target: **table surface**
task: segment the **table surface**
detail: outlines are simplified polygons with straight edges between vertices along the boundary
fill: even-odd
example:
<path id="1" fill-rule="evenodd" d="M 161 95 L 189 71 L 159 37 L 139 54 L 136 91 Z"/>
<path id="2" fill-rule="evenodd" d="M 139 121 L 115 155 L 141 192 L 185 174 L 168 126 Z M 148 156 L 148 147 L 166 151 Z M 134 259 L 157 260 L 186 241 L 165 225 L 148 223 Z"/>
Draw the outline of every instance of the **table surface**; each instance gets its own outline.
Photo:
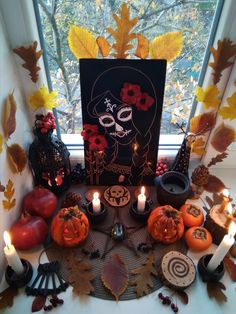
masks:
<path id="1" fill-rule="evenodd" d="M 162 305 L 157 296 L 159 292 L 166 288 L 162 287 L 160 290 L 139 299 L 117 302 L 104 300 L 88 296 L 83 298 L 73 295 L 71 286 L 66 291 L 59 295 L 64 299 L 64 304 L 54 309 L 52 313 L 58 314 L 67 313 L 73 314 L 77 313 L 84 314 L 91 314 L 96 313 L 111 314 L 130 313 L 130 311 L 135 311 L 135 314 L 172 313 L 170 307 Z M 236 283 L 232 283 L 227 272 L 221 280 L 226 288 L 225 293 L 228 299 L 226 303 L 220 304 L 213 299 L 209 299 L 206 288 L 206 284 L 204 284 L 199 276 L 193 285 L 186 289 L 189 297 L 189 303 L 185 306 L 176 298 L 179 309 L 179 313 L 184 314 L 198 314 L 202 311 L 204 313 L 221 314 L 219 313 L 230 314 L 235 313 L 236 299 Z M 15 298 L 13 307 L 1 311 L 1 314 L 12 314 L 31 313 L 31 308 L 33 297 L 26 297 L 23 287 Z M 236 173 L 236 169 L 213 169 L 211 172 L 218 176 L 225 184 L 230 191 L 230 195 L 236 200 L 236 182 L 235 177 Z M 33 266 L 35 275 L 38 263 L 38 257 L 42 249 L 41 247 L 36 250 L 24 252 L 19 252 L 20 257 L 30 261 Z M 200 257 L 206 254 L 213 253 L 216 247 L 214 244 L 208 250 L 200 253 L 195 253 L 189 250 L 187 255 L 193 260 L 196 265 Z M 7 286 L 4 279 L 0 285 L 0 292 Z M 40 262 L 47 262 L 47 256 L 43 254 Z M 190 201 L 197 204 L 203 205 L 201 200 Z M 162 293 L 167 294 L 172 292 L 167 289 Z M 47 313 L 42 310 L 37 313 Z M 201 198 L 204 199 L 204 193 Z"/>

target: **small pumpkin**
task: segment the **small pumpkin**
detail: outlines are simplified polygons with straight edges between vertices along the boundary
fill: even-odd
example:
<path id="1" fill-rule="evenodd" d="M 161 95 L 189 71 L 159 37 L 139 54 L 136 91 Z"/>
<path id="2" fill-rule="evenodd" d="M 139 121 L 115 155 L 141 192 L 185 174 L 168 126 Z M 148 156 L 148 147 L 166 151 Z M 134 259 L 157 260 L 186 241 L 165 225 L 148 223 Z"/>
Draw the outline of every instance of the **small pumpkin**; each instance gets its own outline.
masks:
<path id="1" fill-rule="evenodd" d="M 166 244 L 174 243 L 176 241 L 181 238 L 184 232 L 184 225 L 182 217 L 182 213 L 177 210 L 169 205 L 164 205 L 154 209 L 149 217 L 147 224 L 148 226 L 148 231 L 151 235 L 154 240 L 159 241 Z"/>
<path id="2" fill-rule="evenodd" d="M 204 215 L 202 209 L 198 206 L 191 204 L 185 204 L 181 206 L 180 211 L 182 212 L 182 216 L 184 223 L 187 227 L 198 226 L 202 225 L 202 224 L 204 220 Z"/>
<path id="3" fill-rule="evenodd" d="M 53 219 L 51 225 L 51 235 L 54 241 L 60 246 L 68 247 L 72 247 L 76 246 L 84 240 L 85 240 L 88 234 L 89 230 L 89 222 L 85 214 L 76 206 L 74 207 L 62 208 L 58 213 Z"/>

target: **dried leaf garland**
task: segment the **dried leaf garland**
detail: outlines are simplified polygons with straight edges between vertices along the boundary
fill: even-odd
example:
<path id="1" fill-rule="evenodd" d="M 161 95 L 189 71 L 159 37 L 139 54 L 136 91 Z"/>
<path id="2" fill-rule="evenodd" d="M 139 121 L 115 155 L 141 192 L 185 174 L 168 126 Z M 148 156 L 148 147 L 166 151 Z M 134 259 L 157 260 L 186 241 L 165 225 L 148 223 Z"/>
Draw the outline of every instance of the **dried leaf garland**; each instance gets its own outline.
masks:
<path id="1" fill-rule="evenodd" d="M 98 54 L 98 46 L 95 38 L 89 31 L 82 27 L 78 26 L 72 25 L 69 30 L 68 41 L 70 49 L 74 55 L 77 59 L 84 58 L 96 58 Z"/>
<path id="2" fill-rule="evenodd" d="M 205 190 L 209 192 L 214 193 L 214 192 L 217 193 L 221 192 L 224 188 L 226 188 L 224 184 L 220 179 L 213 175 L 209 175 L 208 182 L 203 186 Z"/>
<path id="3" fill-rule="evenodd" d="M 219 113 L 224 119 L 229 119 L 231 120 L 236 119 L 236 92 L 234 92 L 231 96 L 227 98 L 228 106 L 227 106 L 220 108 Z"/>
<path id="4" fill-rule="evenodd" d="M 14 197 L 13 199 L 15 191 L 13 182 L 9 179 L 7 184 L 5 188 L 4 194 L 5 200 L 2 201 L 2 202 L 4 209 L 9 210 L 15 207 L 16 203 L 16 199 Z"/>
<path id="5" fill-rule="evenodd" d="M 234 63 L 233 62 L 228 60 L 236 55 L 236 45 L 232 43 L 231 39 L 225 38 L 222 40 L 218 40 L 217 46 L 217 50 L 213 47 L 212 46 L 210 50 L 213 56 L 214 60 L 213 62 L 209 63 L 209 66 L 213 68 L 213 74 L 212 72 L 213 77 L 213 81 L 215 85 L 218 83 L 222 74 L 222 71 Z"/>
<path id="6" fill-rule="evenodd" d="M 235 139 L 235 132 L 233 128 L 224 125 L 226 124 L 223 123 L 217 127 L 214 132 L 213 136 L 211 140 L 211 144 L 214 148 L 216 150 L 219 152 L 223 153 L 228 147 Z"/>
<path id="7" fill-rule="evenodd" d="M 13 92 L 9 94 L 5 102 L 3 110 L 2 120 L 2 124 L 4 136 L 6 139 L 10 138 L 11 134 L 14 133 L 14 132 L 16 128 L 16 118 L 15 118 L 17 106 L 14 98 Z"/>
<path id="8" fill-rule="evenodd" d="M 94 280 L 95 276 L 91 271 L 92 269 L 92 265 L 85 263 L 79 258 L 75 256 L 76 255 L 72 253 L 68 256 L 67 260 L 68 264 L 68 267 L 67 267 L 70 272 L 69 280 L 70 282 L 73 286 L 73 292 L 78 294 L 81 295 L 87 295 L 94 291 L 94 288 L 91 282 Z"/>
<path id="9" fill-rule="evenodd" d="M 233 282 L 236 282 L 236 265 L 230 258 L 226 257 L 224 259 L 224 263 L 229 274 L 231 279 L 232 279 Z"/>
<path id="10" fill-rule="evenodd" d="M 149 51 L 152 59 L 166 59 L 168 63 L 169 62 L 170 62 L 177 58 L 180 54 L 182 50 L 183 44 L 183 39 L 182 32 L 170 32 L 165 34 L 164 34 L 153 39 L 150 43 Z"/>
<path id="11" fill-rule="evenodd" d="M 41 308 L 42 310 L 46 302 L 47 298 L 48 297 L 44 296 L 39 295 L 38 297 L 37 295 L 33 301 L 31 309 L 32 314 L 33 312 L 37 312 L 41 310 Z"/>
<path id="12" fill-rule="evenodd" d="M 226 157 L 227 159 L 228 153 L 224 152 L 220 154 L 218 154 L 215 158 L 214 156 L 208 164 L 207 167 L 210 167 L 217 164 L 217 163 L 222 162 Z"/>
<path id="13" fill-rule="evenodd" d="M 18 289 L 11 287 L 8 288 L 0 293 L 0 310 L 3 310 L 8 307 L 12 307 L 14 303 L 14 297 L 17 296 L 18 292 Z"/>
<path id="14" fill-rule="evenodd" d="M 137 268 L 133 270 L 132 269 L 132 274 L 136 275 L 136 277 L 133 281 L 132 283 L 135 287 L 135 292 L 138 298 L 149 293 L 150 287 L 151 289 L 154 285 L 154 284 L 152 280 L 152 275 L 157 276 L 157 272 L 154 266 L 154 258 L 153 254 L 152 254 L 147 257 L 147 259 L 143 265 L 143 267 Z"/>
<path id="15" fill-rule="evenodd" d="M 0 135 L 0 153 L 2 153 L 3 139 L 3 137 L 1 133 Z"/>
<path id="16" fill-rule="evenodd" d="M 137 34 L 136 36 L 138 40 L 138 44 L 135 52 L 135 56 L 142 59 L 146 59 L 148 57 L 149 53 L 149 43 L 148 39 L 144 36 L 140 34 Z"/>
<path id="17" fill-rule="evenodd" d="M 20 58 L 24 60 L 25 62 L 22 66 L 30 72 L 31 80 L 35 83 L 37 82 L 38 78 L 38 73 L 40 69 L 40 68 L 37 64 L 37 63 L 43 52 L 42 50 L 35 51 L 37 50 L 37 45 L 38 45 L 37 41 L 34 41 L 34 43 L 28 47 L 21 47 L 13 49 L 13 52 L 17 54 Z"/>
<path id="18" fill-rule="evenodd" d="M 24 169 L 26 165 L 27 161 L 27 156 L 25 150 L 18 144 L 12 144 L 11 146 L 7 146 L 7 156 L 10 167 L 13 173 L 21 173 Z"/>
<path id="19" fill-rule="evenodd" d="M 209 113 L 204 113 L 193 117 L 190 121 L 190 132 L 194 133 L 195 134 L 202 134 L 212 129 L 215 125 L 216 120 L 216 116 L 215 112 L 207 112 Z"/>
<path id="20" fill-rule="evenodd" d="M 200 137 L 196 139 L 191 146 L 191 153 L 194 153 L 198 155 L 202 155 L 205 151 L 204 146 L 205 148 L 205 142 L 202 137 Z"/>
<path id="21" fill-rule="evenodd" d="M 227 290 L 222 282 L 207 282 L 207 290 L 209 298 L 215 298 L 217 302 L 222 303 L 227 301 L 227 298 L 225 294 L 224 294 L 222 290 Z"/>
<path id="22" fill-rule="evenodd" d="M 110 44 L 108 42 L 104 37 L 100 36 L 98 37 L 97 37 L 96 41 L 101 53 L 103 57 L 104 58 L 108 56 L 110 52 Z"/>
<path id="23" fill-rule="evenodd" d="M 111 34 L 114 38 L 115 42 L 112 46 L 115 52 L 112 55 L 116 58 L 121 59 L 125 59 L 128 55 L 127 51 L 134 47 L 133 46 L 130 42 L 134 39 L 136 38 L 136 34 L 130 32 L 133 28 L 138 22 L 138 18 L 136 17 L 132 19 L 130 17 L 130 13 L 129 9 L 126 4 L 124 2 L 119 10 L 120 14 L 120 18 L 117 14 L 113 13 L 113 19 L 115 20 L 117 27 L 116 31 L 112 27 L 107 28 L 107 32 Z"/>
<path id="24" fill-rule="evenodd" d="M 127 287 L 129 278 L 128 277 L 128 269 L 126 264 L 121 257 L 117 254 L 116 254 L 114 255 L 113 255 L 108 263 L 104 265 L 101 275 L 101 279 L 104 285 L 111 293 L 115 298 L 117 302 L 118 301 L 121 294 L 122 295 L 123 294 Z"/>
<path id="25" fill-rule="evenodd" d="M 203 103 L 205 108 L 207 109 L 209 108 L 213 108 L 217 109 L 221 101 L 221 100 L 219 97 L 219 91 L 217 87 L 218 86 L 212 85 L 214 86 L 207 86 L 205 90 L 202 89 L 202 87 L 198 86 L 195 92 L 195 94 L 197 97 L 197 101 Z"/>

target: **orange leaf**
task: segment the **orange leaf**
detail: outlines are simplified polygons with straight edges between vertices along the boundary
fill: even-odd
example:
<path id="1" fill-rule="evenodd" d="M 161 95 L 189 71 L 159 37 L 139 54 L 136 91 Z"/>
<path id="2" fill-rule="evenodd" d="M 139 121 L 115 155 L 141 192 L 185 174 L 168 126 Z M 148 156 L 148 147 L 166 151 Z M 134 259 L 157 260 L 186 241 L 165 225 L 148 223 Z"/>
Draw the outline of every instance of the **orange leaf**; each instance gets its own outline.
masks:
<path id="1" fill-rule="evenodd" d="M 10 138 L 11 134 L 14 133 L 14 132 L 16 128 L 16 119 L 15 117 L 16 113 L 16 109 L 17 109 L 15 100 L 12 91 L 12 93 L 8 95 L 6 102 L 5 102 L 3 110 L 2 123 L 4 135 L 6 139 Z"/>
<path id="2" fill-rule="evenodd" d="M 14 173 L 18 173 L 23 171 L 25 167 L 27 162 L 27 158 L 25 150 L 18 144 L 12 144 L 11 146 L 7 146 L 7 157 L 10 164 L 11 169 L 13 172 Z"/>
<path id="3" fill-rule="evenodd" d="M 191 153 L 194 153 L 198 155 L 202 155 L 205 151 L 204 146 L 205 146 L 205 142 L 201 137 L 199 138 L 198 138 L 192 143 L 191 148 Z"/>
<path id="4" fill-rule="evenodd" d="M 13 182 L 9 179 L 7 184 L 5 188 L 4 195 L 5 199 L 2 202 L 4 209 L 9 210 L 15 207 L 16 201 L 16 200 L 14 197 L 13 199 L 15 191 Z"/>
<path id="5" fill-rule="evenodd" d="M 96 41 L 101 53 L 103 57 L 104 58 L 108 56 L 110 52 L 110 45 L 107 40 L 103 37 L 99 36 L 100 37 L 97 37 Z"/>
<path id="6" fill-rule="evenodd" d="M 228 106 L 227 106 L 220 108 L 219 113 L 224 119 L 229 119 L 231 120 L 236 119 L 236 92 L 234 92 L 231 96 L 227 98 Z"/>
<path id="7" fill-rule="evenodd" d="M 213 136 L 211 140 L 211 144 L 214 148 L 216 150 L 219 152 L 224 152 L 228 147 L 235 139 L 235 130 L 230 127 L 225 126 L 223 122 L 222 124 L 218 126 L 214 132 Z"/>
<path id="8" fill-rule="evenodd" d="M 135 54 L 138 58 L 145 59 L 148 57 L 149 51 L 149 44 L 148 39 L 144 36 L 140 34 L 135 35 L 137 36 L 138 42 L 137 48 Z"/>
<path id="9" fill-rule="evenodd" d="M 193 117 L 190 121 L 190 132 L 194 133 L 195 134 L 202 134 L 212 129 L 215 125 L 216 120 L 216 116 L 214 112 L 210 112 L 208 113 L 204 113 Z"/>
<path id="10" fill-rule="evenodd" d="M 216 176 L 210 175 L 209 176 L 208 181 L 206 185 L 204 185 L 204 189 L 209 192 L 214 193 L 218 193 L 222 191 L 225 187 L 224 183 L 218 178 Z"/>

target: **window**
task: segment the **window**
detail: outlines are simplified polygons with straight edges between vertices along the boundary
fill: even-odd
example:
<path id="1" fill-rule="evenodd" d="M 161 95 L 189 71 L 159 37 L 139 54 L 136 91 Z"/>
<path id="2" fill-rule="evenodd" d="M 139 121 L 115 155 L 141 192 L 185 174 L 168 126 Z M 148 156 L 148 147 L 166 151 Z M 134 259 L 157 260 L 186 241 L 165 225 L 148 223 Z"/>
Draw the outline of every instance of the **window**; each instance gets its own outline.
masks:
<path id="1" fill-rule="evenodd" d="M 139 20 L 134 32 L 141 33 L 151 40 L 157 36 L 167 32 L 182 31 L 184 40 L 183 50 L 180 56 L 168 65 L 164 104 L 162 118 L 161 135 L 177 134 L 179 130 L 175 123 L 187 125 L 191 110 L 195 89 L 198 82 L 209 37 L 216 10 L 220 11 L 219 4 L 217 10 L 217 0 L 206 1 L 202 0 L 194 1 L 152 0 L 148 1 L 142 0 L 128 1 L 131 17 L 138 16 Z M 59 91 L 60 98 L 57 113 L 61 134 L 72 134 L 81 132 L 82 124 L 81 110 L 79 64 L 69 48 L 67 40 L 69 26 L 73 24 L 83 26 L 96 36 L 100 35 L 106 38 L 110 35 L 106 31 L 107 26 L 114 26 L 112 15 L 113 11 L 117 12 L 123 1 L 119 0 L 98 0 L 94 1 L 80 0 L 35 0 L 36 12 L 39 8 L 43 36 L 47 53 L 48 67 L 53 89 Z M 176 144 L 172 135 L 169 144 Z"/>

